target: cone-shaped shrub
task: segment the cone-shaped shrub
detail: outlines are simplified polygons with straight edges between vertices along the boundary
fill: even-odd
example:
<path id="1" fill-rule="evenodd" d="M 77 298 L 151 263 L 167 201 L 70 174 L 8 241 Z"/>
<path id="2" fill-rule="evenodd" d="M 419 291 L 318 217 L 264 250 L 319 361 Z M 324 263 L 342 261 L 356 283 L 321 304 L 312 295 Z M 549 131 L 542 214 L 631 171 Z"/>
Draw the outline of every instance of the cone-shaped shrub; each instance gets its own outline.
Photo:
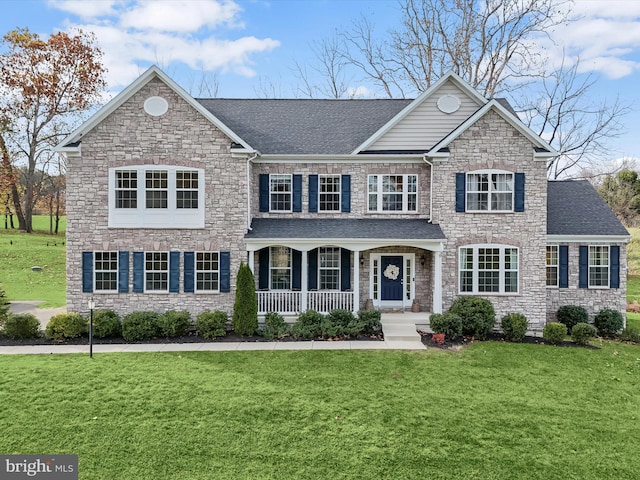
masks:
<path id="1" fill-rule="evenodd" d="M 252 335 L 258 330 L 257 302 L 254 277 L 248 264 L 241 263 L 238 272 L 236 287 L 236 294 L 232 322 L 235 333 L 242 336 L 247 336 Z"/>

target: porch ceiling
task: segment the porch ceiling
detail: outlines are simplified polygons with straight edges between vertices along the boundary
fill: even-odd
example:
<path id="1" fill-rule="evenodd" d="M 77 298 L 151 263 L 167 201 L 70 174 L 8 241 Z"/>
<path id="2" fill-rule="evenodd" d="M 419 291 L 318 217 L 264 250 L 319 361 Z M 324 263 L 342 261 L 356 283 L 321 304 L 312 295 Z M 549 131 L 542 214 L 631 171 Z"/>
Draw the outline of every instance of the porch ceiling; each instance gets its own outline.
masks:
<path id="1" fill-rule="evenodd" d="M 297 218 L 253 218 L 252 228 L 245 236 L 248 250 L 257 250 L 270 245 L 283 245 L 302 250 L 308 250 L 325 245 L 333 245 L 361 251 L 384 246 L 411 246 L 436 251 L 442 251 L 443 242 L 446 238 L 439 225 L 428 223 L 426 219 L 346 219 L 324 218 L 305 219 Z"/>

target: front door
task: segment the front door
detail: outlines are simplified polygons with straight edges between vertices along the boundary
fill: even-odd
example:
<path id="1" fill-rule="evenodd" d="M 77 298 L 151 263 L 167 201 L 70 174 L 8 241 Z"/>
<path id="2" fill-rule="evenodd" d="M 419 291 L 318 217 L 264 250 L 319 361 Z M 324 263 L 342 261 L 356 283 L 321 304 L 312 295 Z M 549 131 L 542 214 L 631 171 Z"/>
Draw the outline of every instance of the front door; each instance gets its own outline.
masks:
<path id="1" fill-rule="evenodd" d="M 403 301 L 403 256 L 382 256 L 381 259 L 381 301 Z"/>

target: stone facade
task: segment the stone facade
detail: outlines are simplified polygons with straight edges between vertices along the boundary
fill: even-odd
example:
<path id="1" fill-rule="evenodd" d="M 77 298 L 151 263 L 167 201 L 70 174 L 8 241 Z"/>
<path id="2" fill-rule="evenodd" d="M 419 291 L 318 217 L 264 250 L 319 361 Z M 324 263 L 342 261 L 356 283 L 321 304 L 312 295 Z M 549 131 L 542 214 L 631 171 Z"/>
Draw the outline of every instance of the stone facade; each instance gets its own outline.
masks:
<path id="1" fill-rule="evenodd" d="M 231 313 L 234 300 L 235 277 L 241 261 L 246 261 L 247 255 L 243 240 L 247 224 L 246 161 L 232 157 L 230 153 L 231 140 L 161 81 L 155 78 L 82 138 L 82 157 L 69 158 L 67 192 L 67 309 L 86 313 L 88 299 L 93 296 L 97 308 L 110 308 L 124 314 L 136 310 L 154 310 L 160 312 L 170 309 L 187 309 L 193 316 L 206 309 L 220 309 Z M 82 251 L 125 251 L 230 251 L 232 293 L 203 294 L 183 293 L 132 293 L 132 274 L 129 275 L 129 294 L 82 293 Z M 174 165 L 203 168 L 205 172 L 205 229 L 171 229 L 171 218 L 167 218 L 166 229 L 128 229 L 108 228 L 108 168 L 133 165 Z M 149 96 L 161 96 L 169 102 L 169 111 L 158 118 L 145 113 L 143 103 Z M 181 270 L 181 292 L 183 274 Z"/>
<path id="2" fill-rule="evenodd" d="M 533 160 L 533 145 L 528 139 L 495 112 L 491 111 L 471 126 L 449 145 L 450 155 L 445 161 L 435 162 L 433 183 L 439 187 L 433 191 L 433 222 L 439 223 L 447 238 L 442 258 L 443 268 L 443 310 L 448 309 L 459 294 L 458 253 L 460 247 L 476 244 L 501 244 L 517 247 L 519 251 L 519 285 L 517 294 L 483 295 L 493 303 L 498 318 L 509 312 L 518 312 L 527 315 L 531 329 L 541 329 L 546 319 L 545 255 L 546 249 L 546 195 L 547 183 L 545 162 Z M 455 209 L 456 173 L 461 172 L 466 173 L 486 168 L 525 173 L 525 212 L 501 213 L 457 213 Z"/>
<path id="3" fill-rule="evenodd" d="M 557 321 L 556 313 L 561 306 L 568 305 L 576 305 L 584 307 L 588 311 L 590 322 L 594 317 L 601 309 L 608 308 L 617 310 L 624 314 L 626 310 L 626 294 L 627 272 L 625 267 L 627 263 L 626 244 L 612 243 L 606 245 L 620 245 L 620 288 L 579 288 L 579 245 L 595 245 L 595 243 L 584 243 L 560 243 L 560 245 L 568 245 L 569 258 L 568 265 L 568 288 L 547 287 L 547 305 L 546 318 L 547 322 Z"/>

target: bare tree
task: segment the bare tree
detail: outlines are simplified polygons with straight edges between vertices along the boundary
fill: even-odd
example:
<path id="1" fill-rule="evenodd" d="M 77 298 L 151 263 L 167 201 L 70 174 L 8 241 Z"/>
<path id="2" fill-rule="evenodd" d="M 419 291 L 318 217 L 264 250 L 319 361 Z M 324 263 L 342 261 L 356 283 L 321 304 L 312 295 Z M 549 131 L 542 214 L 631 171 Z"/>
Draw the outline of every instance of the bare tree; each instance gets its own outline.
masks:
<path id="1" fill-rule="evenodd" d="M 218 96 L 219 90 L 219 79 L 217 73 L 202 70 L 195 75 L 191 75 L 187 81 L 186 90 L 192 96 L 196 98 L 214 98 Z"/>
<path id="2" fill-rule="evenodd" d="M 335 36 L 312 43 L 311 49 L 318 61 L 316 65 L 311 67 L 311 74 L 315 74 L 312 81 L 308 68 L 296 61 L 294 65 L 294 70 L 301 83 L 297 91 L 304 97 L 314 98 L 318 97 L 339 99 L 349 96 L 349 83 L 346 72 L 347 62 L 344 53 L 345 49 L 340 37 Z"/>

